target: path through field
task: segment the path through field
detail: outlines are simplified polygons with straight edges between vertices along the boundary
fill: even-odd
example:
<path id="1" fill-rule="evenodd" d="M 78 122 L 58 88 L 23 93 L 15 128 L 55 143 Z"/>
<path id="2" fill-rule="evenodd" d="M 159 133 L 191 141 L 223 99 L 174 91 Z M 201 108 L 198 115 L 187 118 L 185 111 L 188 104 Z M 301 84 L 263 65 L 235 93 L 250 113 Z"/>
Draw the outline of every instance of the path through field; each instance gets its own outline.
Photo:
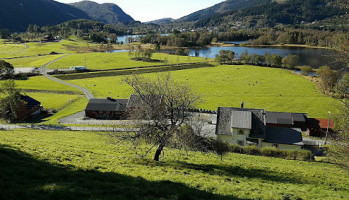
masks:
<path id="1" fill-rule="evenodd" d="M 62 56 L 47 63 L 41 67 L 41 70 L 40 70 L 44 77 L 45 77 L 51 80 L 68 86 L 71 87 L 75 88 L 79 90 L 84 94 L 87 99 L 89 99 L 93 98 L 93 96 L 91 92 L 85 88 L 69 83 L 62 80 L 54 77 L 50 75 L 47 74 L 47 72 L 46 67 L 51 64 L 58 60 L 70 55 L 72 54 L 67 54 L 63 56 Z"/>

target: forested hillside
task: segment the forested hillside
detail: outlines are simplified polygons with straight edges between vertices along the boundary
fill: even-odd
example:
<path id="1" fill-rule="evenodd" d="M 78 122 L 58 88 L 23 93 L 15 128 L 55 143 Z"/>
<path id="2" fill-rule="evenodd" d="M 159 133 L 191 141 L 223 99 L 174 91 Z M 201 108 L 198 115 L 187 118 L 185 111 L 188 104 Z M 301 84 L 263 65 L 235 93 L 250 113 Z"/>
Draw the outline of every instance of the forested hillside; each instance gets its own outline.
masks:
<path id="1" fill-rule="evenodd" d="M 65 4 L 60 3 L 52 0 L 0 0 L 0 29 L 3 28 L 9 29 L 11 31 L 25 31 L 29 24 L 35 24 L 40 26 L 47 25 L 52 25 L 64 22 L 69 20 L 76 19 L 91 19 L 88 15 L 82 11 L 72 6 Z"/>
<path id="2" fill-rule="evenodd" d="M 90 1 L 80 1 L 82 2 L 72 3 L 71 5 L 87 13 L 92 19 L 100 21 L 109 24 L 123 22 L 130 22 L 134 21 L 134 19 L 123 11 L 120 7 L 114 4 L 110 3 L 100 4 Z"/>

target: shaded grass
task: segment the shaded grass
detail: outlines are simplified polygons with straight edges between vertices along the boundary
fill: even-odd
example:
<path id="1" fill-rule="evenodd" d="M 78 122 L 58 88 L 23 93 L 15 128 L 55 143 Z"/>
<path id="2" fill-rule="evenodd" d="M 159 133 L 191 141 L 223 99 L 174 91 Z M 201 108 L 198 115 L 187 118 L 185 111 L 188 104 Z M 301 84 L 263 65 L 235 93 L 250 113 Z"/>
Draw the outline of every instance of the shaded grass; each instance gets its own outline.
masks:
<path id="1" fill-rule="evenodd" d="M 87 68 L 91 70 L 121 69 L 124 68 L 131 68 L 147 66 L 154 66 L 163 65 L 167 63 L 161 62 L 146 62 L 131 60 L 131 57 L 128 56 L 128 52 L 123 52 L 119 53 L 95 53 L 73 54 L 59 60 L 52 64 L 47 67 L 53 69 L 68 68 L 72 66 L 85 66 L 85 58 L 87 63 Z M 188 58 L 187 56 L 181 56 L 171 55 L 160 53 L 155 53 L 151 59 L 159 60 L 163 61 L 167 59 L 168 60 L 167 64 L 186 63 L 201 62 L 205 62 L 205 58 L 193 57 Z"/>
<path id="2" fill-rule="evenodd" d="M 1 197 L 5 199 L 35 199 L 54 198 L 83 199 L 88 198 L 97 199 L 236 199 L 345 199 L 349 194 L 349 175 L 346 171 L 335 165 L 323 163 L 294 161 L 264 157 L 235 154 L 229 154 L 221 161 L 217 155 L 190 152 L 180 157 L 178 151 L 170 149 L 165 149 L 165 156 L 161 162 L 154 162 L 151 155 L 143 159 L 136 157 L 126 143 L 121 146 L 116 146 L 106 143 L 107 139 L 104 135 L 91 132 L 73 132 L 26 130 L 14 130 L 12 131 L 0 131 L 0 154 L 1 158 L 0 169 L 4 173 L 0 174 Z"/>
<path id="3" fill-rule="evenodd" d="M 170 72 L 176 81 L 189 85 L 196 93 L 203 95 L 206 101 L 197 107 L 213 110 L 217 110 L 217 107 L 240 107 L 241 102 L 244 101 L 247 108 L 264 108 L 268 111 L 293 112 L 304 112 L 309 114 L 309 117 L 320 117 L 324 118 L 328 117 L 328 110 L 335 114 L 340 103 L 336 100 L 326 96 L 319 92 L 313 83 L 301 76 L 295 75 L 289 71 L 281 69 L 267 68 L 253 66 L 241 65 L 239 66 L 223 66 L 193 69 Z M 88 89 L 97 97 L 104 98 L 107 96 L 111 96 L 115 98 L 128 98 L 132 91 L 132 89 L 122 81 L 125 76 L 119 76 L 115 77 L 108 77 L 73 80 L 68 82 L 79 85 Z M 146 77 L 155 77 L 157 73 L 145 74 Z"/>

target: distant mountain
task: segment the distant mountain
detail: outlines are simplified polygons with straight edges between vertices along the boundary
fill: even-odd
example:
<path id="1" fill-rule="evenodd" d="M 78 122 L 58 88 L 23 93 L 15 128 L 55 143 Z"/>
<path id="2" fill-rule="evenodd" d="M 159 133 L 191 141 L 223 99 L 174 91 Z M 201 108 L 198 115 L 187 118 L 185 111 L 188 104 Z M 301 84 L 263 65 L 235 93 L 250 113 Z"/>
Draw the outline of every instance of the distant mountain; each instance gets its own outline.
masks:
<path id="1" fill-rule="evenodd" d="M 69 4 L 83 11 L 89 15 L 92 19 L 111 24 L 113 23 L 126 22 L 133 22 L 134 20 L 133 18 L 124 12 L 121 8 L 114 4 L 110 3 L 100 4 L 90 1 L 82 1 L 80 2 Z"/>
<path id="2" fill-rule="evenodd" d="M 237 11 L 237 10 L 246 8 L 256 6 L 262 3 L 264 3 L 268 0 L 227 0 L 223 2 L 202 10 L 200 10 L 189 15 L 183 17 L 176 21 L 183 22 L 188 22 L 197 21 L 204 18 L 207 18 L 214 15 L 221 14 L 222 14 L 229 11 Z"/>
<path id="3" fill-rule="evenodd" d="M 229 26 L 234 26 L 238 28 L 251 27 L 272 27 L 279 24 L 295 25 L 308 24 L 330 18 L 334 19 L 338 18 L 339 19 L 345 14 L 349 12 L 348 6 L 346 6 L 346 0 L 227 0 L 227 1 L 189 15 L 180 19 L 185 22 L 195 21 L 195 27 L 216 27 L 220 25 Z"/>
<path id="4" fill-rule="evenodd" d="M 84 12 L 70 5 L 64 4 L 51 0 L 0 0 L 0 28 L 6 28 L 12 31 L 25 31 L 29 24 L 35 24 L 41 26 L 48 25 L 52 25 L 64 22 L 69 20 L 76 19 L 90 19 L 90 17 Z"/>
<path id="5" fill-rule="evenodd" d="M 147 22 L 148 23 L 159 24 L 160 25 L 161 24 L 170 23 L 174 21 L 174 19 L 172 18 L 162 18 L 164 19 L 160 19 Z"/>

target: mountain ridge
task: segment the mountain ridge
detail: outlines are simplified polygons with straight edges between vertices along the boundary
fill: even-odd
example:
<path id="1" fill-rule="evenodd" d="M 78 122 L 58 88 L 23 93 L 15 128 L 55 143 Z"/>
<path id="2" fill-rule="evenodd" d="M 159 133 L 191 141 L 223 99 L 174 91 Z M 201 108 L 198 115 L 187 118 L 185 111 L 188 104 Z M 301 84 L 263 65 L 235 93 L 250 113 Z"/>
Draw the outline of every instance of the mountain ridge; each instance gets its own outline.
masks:
<path id="1" fill-rule="evenodd" d="M 105 3 L 101 4 L 91 1 L 82 1 L 80 2 L 73 3 L 69 4 L 83 11 L 88 14 L 89 17 L 95 20 L 103 22 L 109 24 L 113 24 L 121 22 L 122 23 L 127 22 L 131 22 L 135 21 L 132 17 L 124 12 L 118 5 L 111 3 Z"/>

